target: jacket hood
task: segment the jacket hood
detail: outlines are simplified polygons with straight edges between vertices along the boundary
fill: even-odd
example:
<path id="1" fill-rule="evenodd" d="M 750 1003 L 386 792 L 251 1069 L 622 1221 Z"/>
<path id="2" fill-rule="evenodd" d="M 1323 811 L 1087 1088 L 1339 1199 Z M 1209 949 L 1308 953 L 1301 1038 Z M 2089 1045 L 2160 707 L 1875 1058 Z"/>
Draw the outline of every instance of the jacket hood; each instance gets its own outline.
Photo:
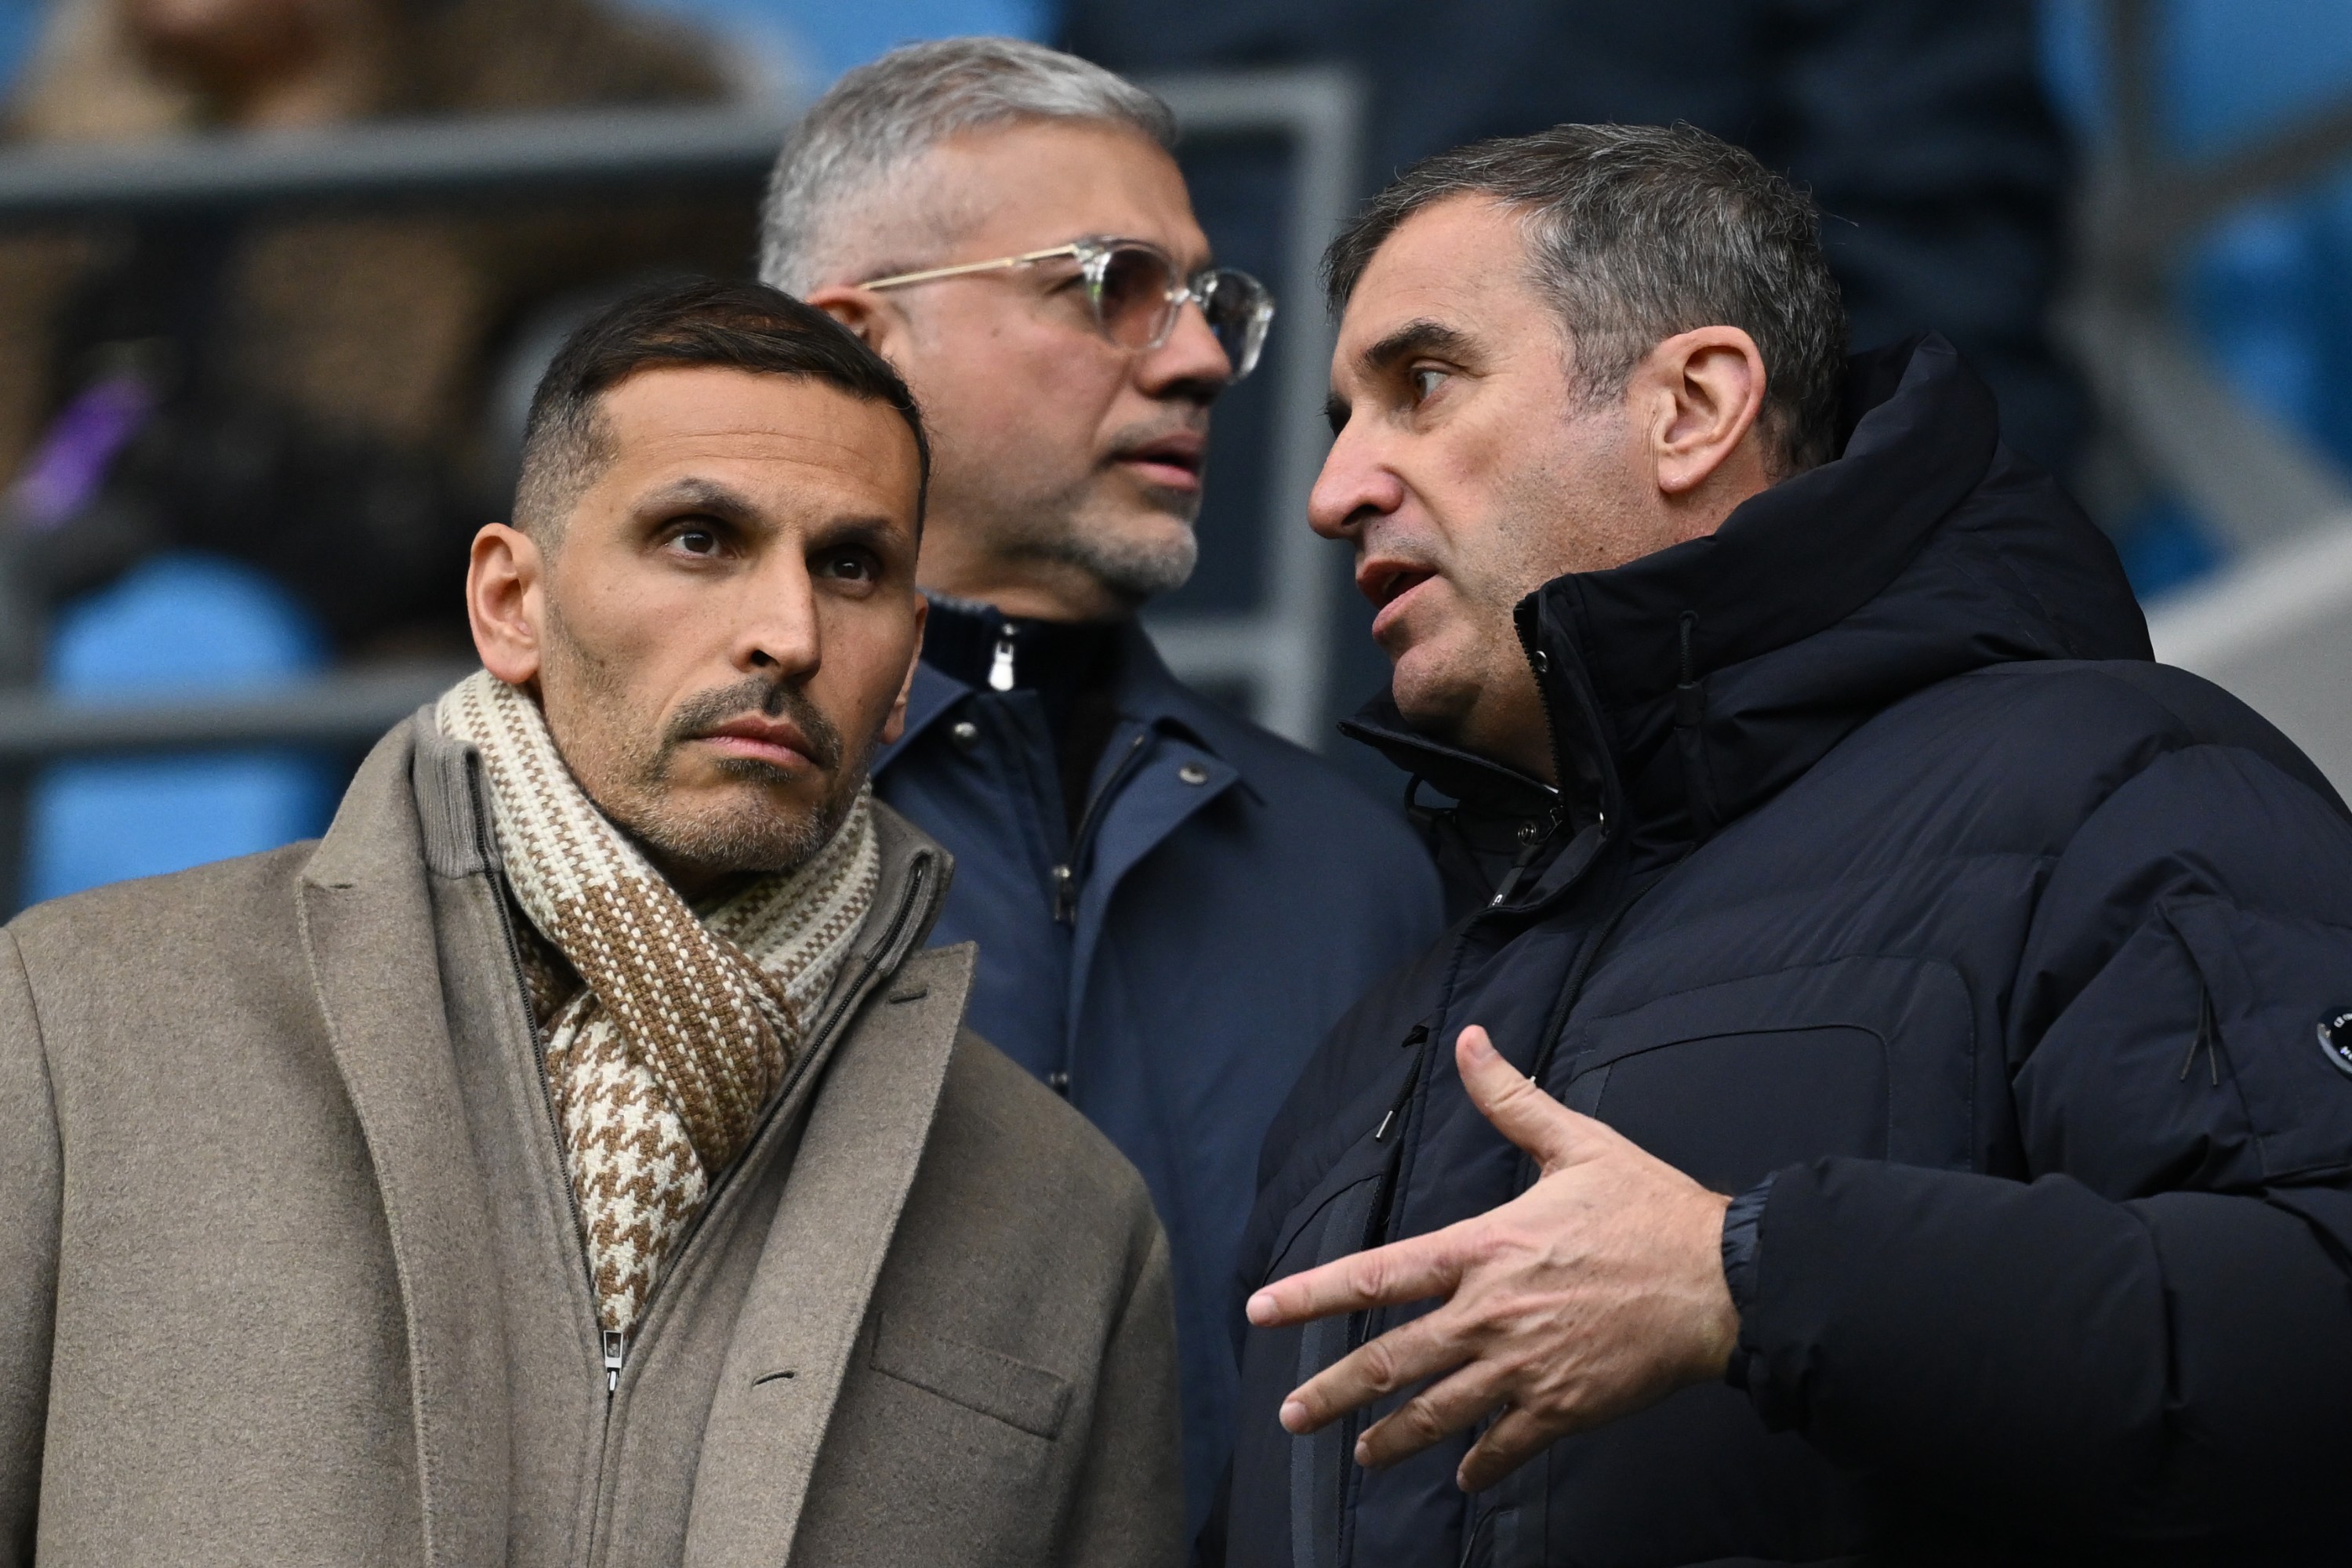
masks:
<path id="1" fill-rule="evenodd" d="M 1570 574 L 1544 584 L 1517 605 L 1517 625 L 1546 702 L 1570 819 L 1619 824 L 1649 850 L 1670 854 L 1705 838 L 1786 786 L 1869 717 L 1917 690 L 1987 665 L 2032 658 L 2150 659 L 2147 626 L 2110 543 L 2047 476 L 2001 448 L 1993 395 L 1941 336 L 1929 334 L 1850 361 L 1840 456 L 1748 499 L 1716 531 L 1607 571 Z M 1385 691 L 1342 730 L 1478 811 L 1527 816 L 1549 792 L 1534 779 L 1412 732 Z"/>

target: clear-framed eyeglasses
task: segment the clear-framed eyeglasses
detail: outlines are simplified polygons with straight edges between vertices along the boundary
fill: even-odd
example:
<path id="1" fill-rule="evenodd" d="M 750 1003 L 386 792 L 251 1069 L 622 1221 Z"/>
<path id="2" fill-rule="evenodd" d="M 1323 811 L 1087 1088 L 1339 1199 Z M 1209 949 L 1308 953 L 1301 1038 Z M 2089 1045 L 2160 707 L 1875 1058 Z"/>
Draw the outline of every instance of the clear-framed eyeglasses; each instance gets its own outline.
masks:
<path id="1" fill-rule="evenodd" d="M 1070 243 L 1021 254 L 865 280 L 861 288 L 886 289 L 983 272 L 1031 267 L 1058 259 L 1075 259 L 1097 328 L 1108 340 L 1128 349 L 1149 352 L 1166 344 L 1187 300 L 1197 305 L 1225 353 L 1236 382 L 1256 368 L 1275 309 L 1273 295 L 1257 279 L 1235 268 L 1204 268 L 1185 279 L 1171 256 L 1150 242 L 1110 237 L 1086 237 Z"/>

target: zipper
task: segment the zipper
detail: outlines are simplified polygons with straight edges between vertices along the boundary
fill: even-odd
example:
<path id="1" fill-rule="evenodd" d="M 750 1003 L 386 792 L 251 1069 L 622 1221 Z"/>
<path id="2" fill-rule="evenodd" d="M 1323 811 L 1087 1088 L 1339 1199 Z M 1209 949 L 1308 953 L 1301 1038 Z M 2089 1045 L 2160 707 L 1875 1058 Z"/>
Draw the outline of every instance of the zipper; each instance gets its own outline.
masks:
<path id="1" fill-rule="evenodd" d="M 671 1269 L 685 1254 L 740 1168 L 763 1135 L 800 1075 L 899 945 L 927 888 L 931 863 L 927 856 L 912 866 L 903 897 L 857 977 L 807 1036 L 808 1045 L 745 1142 L 742 1152 L 709 1184 L 704 1200 L 677 1240 L 644 1305 L 649 1314 Z M 586 1247 L 583 1218 L 564 1157 L 562 1130 L 549 1087 L 545 1038 L 530 1009 L 519 941 L 502 882 L 493 876 L 488 879 L 520 1017 L 529 1034 L 581 1269 L 594 1310 L 593 1276 Z M 611 1414 L 631 1344 L 626 1331 L 605 1330 L 598 1325 L 600 1363 L 605 1386 L 605 1428 L 597 1445 L 583 1560 L 594 1562 L 603 1502 L 603 1479 L 609 1459 Z M 478 776 L 473 782 L 474 833 L 478 854 L 486 868 L 497 864 L 486 822 L 486 791 Z"/>
<path id="2" fill-rule="evenodd" d="M 863 971 L 808 1036 L 808 1045 L 746 1140 L 741 1152 L 708 1186 L 703 1202 L 680 1233 L 646 1299 L 640 1320 L 649 1311 L 669 1273 L 697 1235 L 728 1184 L 753 1149 L 804 1067 L 897 947 L 928 883 L 930 862 L 926 857 L 914 864 L 899 904 Z M 562 1129 L 549 1088 L 544 1035 L 530 1010 L 519 942 L 503 888 L 493 879 L 491 888 L 500 931 L 526 1028 L 532 1040 L 534 1058 L 583 1279 L 588 1283 L 593 1310 L 593 1275 L 585 1243 L 584 1220 L 565 1160 Z M 609 1406 L 625 1366 L 629 1340 L 625 1331 L 600 1329 L 601 1361 Z M 477 849 L 486 867 L 494 864 L 478 789 L 474 827 Z"/>
<path id="3" fill-rule="evenodd" d="M 1014 657 L 1015 647 L 1014 628 L 1008 624 L 1002 627 L 993 650 L 988 683 L 992 691 L 1003 692 L 1011 691 L 1015 686 Z"/>
<path id="4" fill-rule="evenodd" d="M 486 878 L 515 987 L 516 1005 L 531 1042 L 540 1095 L 545 1110 L 582 1277 L 588 1289 L 592 1317 L 595 1311 L 593 1275 L 585 1240 L 584 1220 L 565 1159 L 562 1131 L 549 1084 L 544 1036 L 532 1011 L 508 894 L 499 876 Z M 580 1545 L 580 1561 L 594 1562 L 610 1439 L 611 1411 L 627 1352 L 626 1333 L 601 1329 L 601 1356 L 605 1385 L 604 1425 L 594 1448 L 594 1468 L 589 1491 L 585 1535 Z M 477 776 L 472 792 L 476 848 L 486 868 L 497 864 L 491 852 L 487 787 Z"/>
<path id="5" fill-rule="evenodd" d="M 1554 788 L 1564 820 L 1570 800 L 1571 760 L 1562 743 L 1564 730 L 1551 681 L 1552 661 L 1548 651 L 1539 646 L 1542 614 L 1529 606 L 1519 632 L 1522 647 L 1536 679 L 1554 767 Z M 1594 798 L 1591 808 L 1604 830 L 1612 805 L 1616 779 L 1606 724 L 1580 669 L 1563 669 L 1559 679 L 1569 688 L 1582 712 L 1583 727 L 1592 750 Z"/>
<path id="6" fill-rule="evenodd" d="M 1535 634 L 1523 637 L 1523 649 L 1538 689 L 1539 709 L 1545 722 L 1548 745 L 1553 760 L 1554 774 L 1553 784 L 1561 803 L 1558 809 L 1565 811 L 1569 786 L 1568 759 L 1560 743 L 1560 728 L 1548 679 L 1550 673 L 1549 654 L 1538 644 Z M 1539 617 L 1535 631 L 1539 636 Z"/>
<path id="7" fill-rule="evenodd" d="M 1422 1084 L 1436 1034 L 1425 1021 L 1408 1030 L 1399 1046 L 1413 1052 L 1402 1085 L 1373 1133 L 1373 1143 L 1383 1144 L 1401 1131 Z M 1351 1248 L 1358 1253 L 1378 1246 L 1386 1237 L 1401 1184 L 1408 1152 L 1401 1136 L 1386 1155 L 1377 1185 Z M 1336 1538 L 1338 1562 L 1352 1559 L 1354 1511 L 1362 1473 L 1350 1465 L 1342 1476 Z M 1349 1314 L 1345 1326 L 1338 1360 L 1353 1353 L 1370 1340 L 1377 1309 Z M 1350 1453 L 1370 1419 L 1360 1410 L 1346 1416 L 1338 1442 L 1342 1451 Z"/>
<path id="8" fill-rule="evenodd" d="M 648 1321 L 669 1273 L 676 1268 L 772 1122 L 801 1076 L 818 1055 L 818 1048 L 865 995 L 887 958 L 898 950 L 928 883 L 930 859 L 919 858 L 908 875 L 907 889 L 877 944 L 854 981 L 806 1037 L 807 1045 L 751 1131 L 738 1155 L 709 1184 L 704 1200 L 677 1237 L 646 1298 L 639 1323 Z M 582 1560 L 592 1564 L 597 1563 L 598 1526 L 603 1521 L 604 1475 L 610 1464 L 611 1411 L 630 1344 L 626 1334 L 603 1330 L 601 1342 L 607 1397 L 607 1424 L 597 1451 L 597 1468 L 587 1547 Z"/>
<path id="9" fill-rule="evenodd" d="M 1373 1140 L 1375 1143 L 1384 1142 L 1404 1111 L 1418 1087 L 1432 1031 L 1427 1024 L 1414 1026 L 1401 1043 L 1403 1047 L 1417 1047 L 1412 1065 L 1391 1104 L 1374 1131 Z"/>
<path id="10" fill-rule="evenodd" d="M 1108 801 L 1152 733 L 1146 728 L 1131 740 L 1129 748 L 1089 801 L 1072 838 L 1068 859 L 1051 868 L 1054 919 L 1064 925 L 1074 925 L 1078 895 L 1078 880 L 1075 867 L 1081 860 Z"/>

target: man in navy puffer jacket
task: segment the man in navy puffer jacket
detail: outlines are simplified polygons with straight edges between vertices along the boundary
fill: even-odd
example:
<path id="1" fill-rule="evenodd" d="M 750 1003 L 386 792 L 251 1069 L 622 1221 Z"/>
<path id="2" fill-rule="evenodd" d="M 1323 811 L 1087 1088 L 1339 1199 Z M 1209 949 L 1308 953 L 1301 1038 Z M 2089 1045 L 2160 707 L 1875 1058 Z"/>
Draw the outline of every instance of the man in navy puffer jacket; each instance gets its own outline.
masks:
<path id="1" fill-rule="evenodd" d="M 2005 453 L 1984 386 L 1936 336 L 1845 363 L 1808 204 L 1744 155 L 1692 130 L 1573 126 L 1434 159 L 1401 177 L 1334 246 L 1336 445 L 1314 500 L 1317 527 L 1352 541 L 1396 679 L 1357 732 L 1459 804 L 1448 841 L 1492 900 L 1340 1024 L 1272 1127 L 1243 1267 L 1247 1315 L 1236 1467 L 1208 1546 L 1234 1564 L 1685 1564 L 1737 1563 L 2305 1560 L 2352 1536 L 2334 1515 L 2336 1458 L 2352 1446 L 2352 823 L 2330 786 L 2283 737 L 2222 691 L 2151 662 L 2143 621 L 2105 542 L 2045 477 Z"/>

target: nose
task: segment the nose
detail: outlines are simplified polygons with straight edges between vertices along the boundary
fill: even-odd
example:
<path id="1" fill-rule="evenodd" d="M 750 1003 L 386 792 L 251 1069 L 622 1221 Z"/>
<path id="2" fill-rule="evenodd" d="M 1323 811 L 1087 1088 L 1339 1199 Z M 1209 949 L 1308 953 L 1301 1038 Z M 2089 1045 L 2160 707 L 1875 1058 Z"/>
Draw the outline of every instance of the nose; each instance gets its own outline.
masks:
<path id="1" fill-rule="evenodd" d="M 1168 339 L 1160 347 L 1138 356 L 1135 373 L 1139 388 L 1153 398 L 1190 397 L 1205 404 L 1213 400 L 1233 380 L 1234 366 L 1197 302 L 1188 298 L 1181 303 Z"/>
<path id="2" fill-rule="evenodd" d="M 1309 525 L 1323 538 L 1351 541 L 1360 526 L 1371 517 L 1394 512 L 1404 503 L 1404 486 L 1381 458 L 1372 437 L 1363 433 L 1364 421 L 1352 421 L 1337 434 L 1308 499 Z"/>
<path id="3" fill-rule="evenodd" d="M 823 650 L 815 590 L 805 561 L 798 551 L 779 551 L 763 570 L 742 578 L 740 598 L 733 609 L 738 622 L 730 656 L 737 668 L 746 672 L 796 681 L 814 673 L 821 664 Z"/>

